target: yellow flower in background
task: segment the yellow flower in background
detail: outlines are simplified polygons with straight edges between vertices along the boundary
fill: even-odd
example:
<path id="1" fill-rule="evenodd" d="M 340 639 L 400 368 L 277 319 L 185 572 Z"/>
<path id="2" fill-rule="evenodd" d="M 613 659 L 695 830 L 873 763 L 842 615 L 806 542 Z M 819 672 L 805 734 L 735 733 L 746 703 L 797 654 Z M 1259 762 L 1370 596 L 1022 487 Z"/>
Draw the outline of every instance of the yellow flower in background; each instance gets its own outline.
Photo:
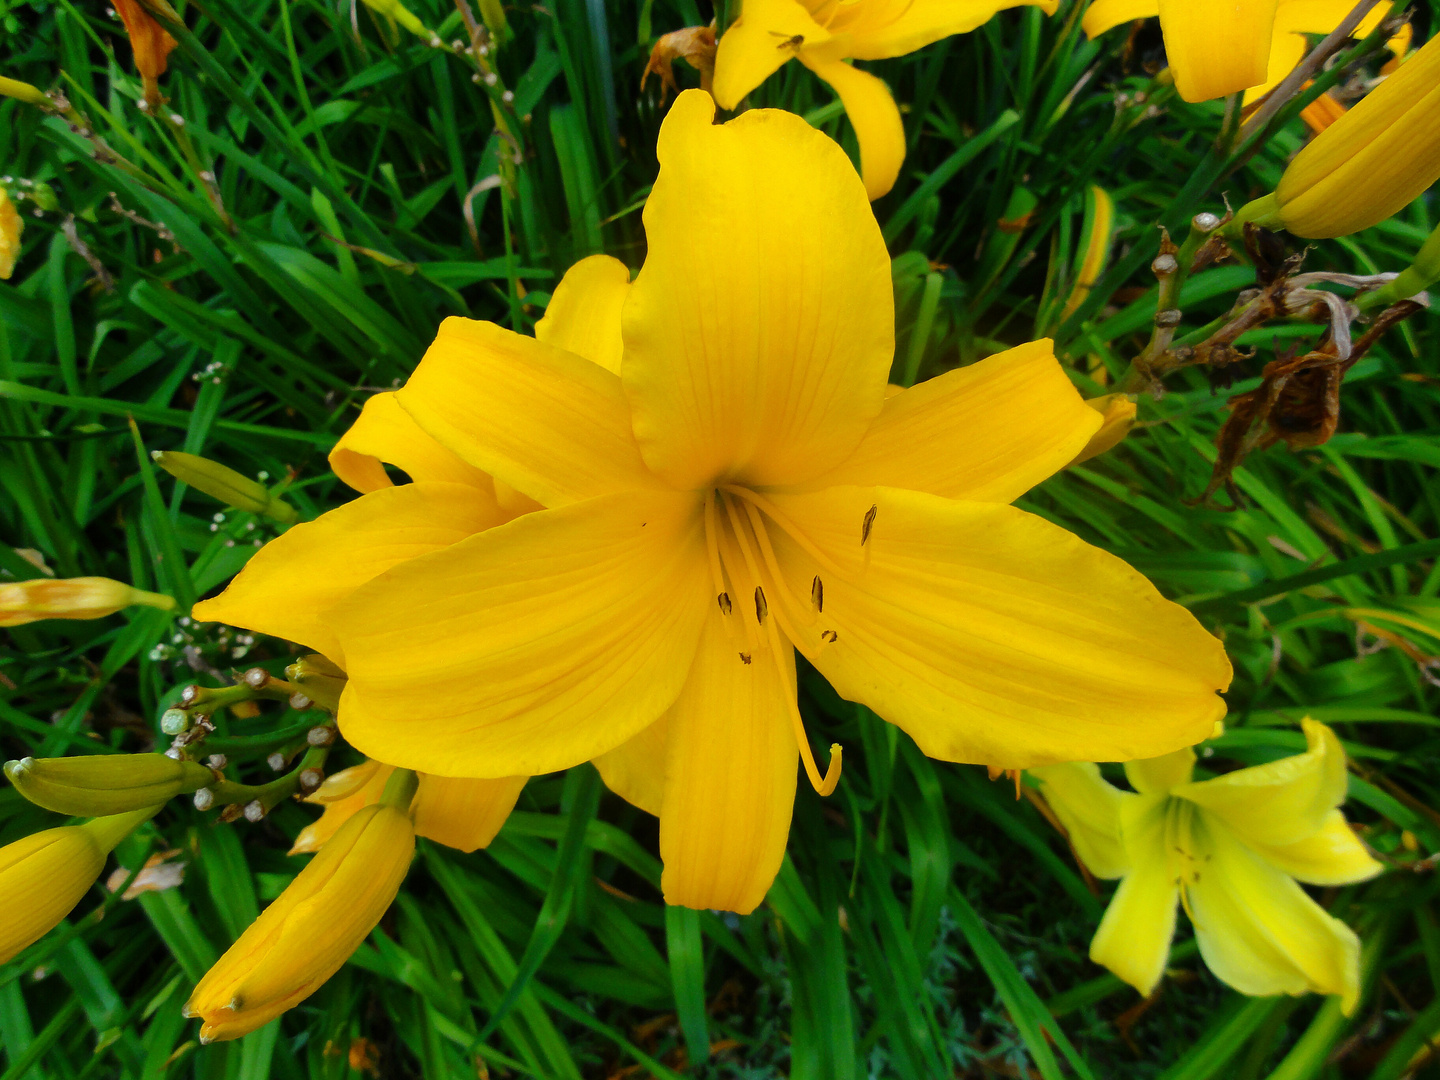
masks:
<path id="1" fill-rule="evenodd" d="M 0 279 L 10 279 L 20 254 L 24 223 L 4 186 L 0 184 Z"/>
<path id="2" fill-rule="evenodd" d="M 862 173 L 870 199 L 878 199 L 892 188 L 904 159 L 906 143 L 900 113 L 889 90 L 881 79 L 848 64 L 846 60 L 879 60 L 908 54 L 946 37 L 975 30 L 1003 8 L 1034 4 L 1053 14 L 1059 0 L 744 0 L 740 16 L 721 37 L 715 61 L 713 94 L 723 109 L 734 110 L 743 98 L 792 57 L 797 59 L 832 87 L 842 102 L 860 143 Z"/>
<path id="3" fill-rule="evenodd" d="M 137 589 L 121 582 L 102 577 L 84 577 L 68 579 L 42 578 L 19 582 L 0 584 L 0 626 L 15 626 L 46 619 L 88 620 L 109 616 L 128 606 L 139 605 L 171 611 L 175 606 L 175 600 L 168 596 Z"/>
<path id="4" fill-rule="evenodd" d="M 1369 94 L 1313 140 L 1288 165 L 1275 192 L 1242 207 L 1231 227 L 1251 222 L 1270 228 L 1283 228 L 1302 238 L 1339 237 L 1363 230 L 1399 212 L 1440 178 L 1440 37 L 1433 38 Z"/>
<path id="5" fill-rule="evenodd" d="M 1098 877 L 1122 879 L 1091 944 L 1090 956 L 1148 997 L 1164 972 L 1175 925 L 1177 902 L 1186 908 L 1206 965 L 1221 981 L 1249 995 L 1320 993 L 1341 996 L 1344 1014 L 1352 1015 L 1359 997 L 1359 943 L 1352 929 L 1326 912 L 1296 884 L 1339 885 L 1369 879 L 1382 870 L 1354 835 L 1340 811 L 1347 785 L 1344 749 L 1329 728 L 1307 718 L 1302 723 L 1308 747 L 1305 753 L 1199 781 L 1191 779 L 1196 756 L 1189 748 L 1153 760 L 1128 762 L 1124 769 L 1135 792 L 1123 792 L 1104 781 L 1094 763 L 1071 763 L 1034 769 L 1042 794 L 1066 828 L 1079 859 Z"/>
<path id="6" fill-rule="evenodd" d="M 514 806 L 528 777 L 510 777 L 499 781 L 440 777 L 420 773 L 411 812 L 416 834 L 468 853 L 488 845 L 501 828 Z M 302 830 L 288 854 L 293 855 L 318 852 L 354 814 L 365 807 L 379 802 L 395 767 L 371 759 L 361 764 L 327 776 L 319 788 L 303 801 L 323 806 L 323 816 Z"/>
<path id="7" fill-rule="evenodd" d="M 367 937 L 393 901 L 408 870 L 415 849 L 414 829 L 406 810 L 394 805 L 371 805 L 354 813 L 275 901 L 270 904 L 195 987 L 184 1009 L 185 1015 L 202 1018 L 201 1042 L 233 1039 L 253 1031 L 304 1000 L 337 971 Z"/>
<path id="8" fill-rule="evenodd" d="M 104 868 L 108 854 L 122 840 L 159 809 L 158 805 L 139 811 L 98 818 L 80 825 L 55 828 L 33 834 L 0 848 L 0 928 L 0 963 L 7 962 L 56 926 L 81 901 Z"/>
<path id="9" fill-rule="evenodd" d="M 555 294 L 583 293 L 594 316 L 589 338 L 527 338 L 486 323 L 450 318 L 394 405 L 430 446 L 544 507 L 481 531 L 472 519 L 477 487 L 436 482 L 381 489 L 275 541 L 198 614 L 324 646 L 349 672 L 339 718 L 347 739 L 374 758 L 440 775 L 501 777 L 552 772 L 637 744 L 631 761 L 608 759 L 608 776 L 639 772 L 659 784 L 664 891 L 670 903 L 751 911 L 766 894 L 785 851 L 799 759 L 817 788 L 834 786 L 816 767 L 796 704 L 794 649 L 799 649 L 841 693 L 906 729 L 932 757 L 1018 767 L 1058 760 L 1149 756 L 1203 739 L 1219 715 L 1231 671 L 1218 641 L 1118 559 L 1007 503 L 1072 460 L 1102 423 L 1071 386 L 1046 342 L 1032 343 L 886 398 L 894 341 L 890 261 L 862 186 L 840 147 L 794 115 L 763 109 L 716 127 L 710 96 L 693 90 L 678 97 L 659 136 L 660 175 L 644 211 L 649 255 L 635 283 L 613 259 L 586 260 Z M 618 376 L 594 359 L 623 354 Z M 663 782 L 650 749 L 664 747 Z"/>
<path id="10" fill-rule="evenodd" d="M 1306 34 L 1328 34 L 1336 28 L 1355 6 L 1348 0 L 1097 0 L 1087 8 L 1081 25 L 1091 39 L 1114 27 L 1133 20 L 1159 16 L 1168 62 L 1180 97 L 1197 103 L 1245 90 L 1246 105 L 1269 91 L 1298 65 L 1308 50 Z M 1355 32 L 1362 36 L 1369 33 L 1389 12 L 1390 4 L 1383 1 L 1370 10 Z"/>

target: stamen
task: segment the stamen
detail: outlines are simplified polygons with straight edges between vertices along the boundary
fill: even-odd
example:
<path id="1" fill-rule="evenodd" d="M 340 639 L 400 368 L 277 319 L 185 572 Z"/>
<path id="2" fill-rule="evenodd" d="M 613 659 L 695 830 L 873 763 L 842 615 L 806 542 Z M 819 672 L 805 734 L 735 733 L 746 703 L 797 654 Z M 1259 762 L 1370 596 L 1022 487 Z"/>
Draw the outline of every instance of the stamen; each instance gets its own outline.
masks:
<path id="1" fill-rule="evenodd" d="M 707 554 L 713 586 L 717 595 L 717 601 L 723 614 L 728 616 L 731 611 L 731 602 L 726 588 L 719 550 L 713 496 L 707 495 L 705 500 L 704 523 Z"/>
<path id="2" fill-rule="evenodd" d="M 878 505 L 872 505 L 865 515 L 862 522 L 861 543 L 862 547 L 867 542 L 878 511 Z"/>
<path id="3" fill-rule="evenodd" d="M 755 589 L 754 596 L 757 624 L 763 626 L 768 610 L 768 606 L 764 592 L 762 587 L 757 585 Z"/>
<path id="4" fill-rule="evenodd" d="M 732 603 L 728 593 L 723 591 L 717 595 L 717 603 L 722 613 L 727 616 L 731 614 L 732 610 Z"/>
<path id="5" fill-rule="evenodd" d="M 823 641 L 830 643 L 832 643 L 838 640 L 838 634 L 834 629 L 829 629 L 821 632 L 820 636 Z"/>
<path id="6" fill-rule="evenodd" d="M 808 627 L 814 616 L 807 621 L 803 606 L 789 586 L 782 572 L 765 528 L 764 521 L 758 509 L 748 502 L 743 502 L 743 507 L 750 523 L 752 532 L 766 567 L 779 591 L 778 597 L 781 602 L 774 611 L 783 632 L 794 643 L 798 645 L 803 641 L 791 623 L 790 614 L 795 615 L 798 622 Z"/>
<path id="7" fill-rule="evenodd" d="M 824 596 L 823 587 L 823 583 L 819 575 L 815 575 L 812 582 L 812 586 L 811 595 L 812 603 L 817 613 L 823 612 L 823 600 Z"/>
<path id="8" fill-rule="evenodd" d="M 744 499 L 748 503 L 763 511 L 770 518 L 827 573 L 843 580 L 852 580 L 853 576 L 844 572 L 809 539 L 772 501 L 748 489 L 734 485 L 723 485 L 721 490 Z"/>

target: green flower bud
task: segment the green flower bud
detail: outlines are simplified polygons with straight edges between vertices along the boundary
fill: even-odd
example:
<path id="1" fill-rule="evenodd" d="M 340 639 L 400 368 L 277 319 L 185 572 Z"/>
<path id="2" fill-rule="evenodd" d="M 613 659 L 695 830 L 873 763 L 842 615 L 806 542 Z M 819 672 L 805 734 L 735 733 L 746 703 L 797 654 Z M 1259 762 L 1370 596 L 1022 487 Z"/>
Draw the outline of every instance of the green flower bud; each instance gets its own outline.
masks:
<path id="1" fill-rule="evenodd" d="M 299 516 L 293 506 L 276 497 L 263 485 L 217 462 L 192 454 L 170 451 L 154 451 L 151 456 L 155 463 L 177 479 L 236 509 L 255 513 L 286 524 L 296 521 Z"/>
<path id="2" fill-rule="evenodd" d="M 131 755 L 101 755 L 47 759 L 26 758 L 5 763 L 4 774 L 26 799 L 46 809 L 71 816 L 109 816 L 156 806 L 177 795 L 190 792 L 215 781 L 213 770 L 193 762 L 176 760 L 161 754 L 139 754 Z"/>

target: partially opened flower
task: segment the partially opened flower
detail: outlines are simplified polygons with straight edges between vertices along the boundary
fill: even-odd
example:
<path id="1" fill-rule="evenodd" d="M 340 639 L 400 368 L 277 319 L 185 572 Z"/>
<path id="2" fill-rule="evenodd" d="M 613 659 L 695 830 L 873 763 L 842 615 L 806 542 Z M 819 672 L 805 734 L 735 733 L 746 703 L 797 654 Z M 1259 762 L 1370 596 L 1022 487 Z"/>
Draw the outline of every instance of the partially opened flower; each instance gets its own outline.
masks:
<path id="1" fill-rule="evenodd" d="M 201 1042 L 234 1039 L 254 1030 L 306 999 L 337 971 L 367 937 L 393 901 L 408 870 L 415 849 L 414 830 L 405 806 L 414 790 L 412 777 L 410 788 L 385 803 L 364 807 L 354 814 L 197 984 L 184 1008 L 185 1015 L 202 1018 Z"/>
<path id="2" fill-rule="evenodd" d="M 1350 0 L 1206 0 L 1096 0 L 1086 10 L 1081 26 L 1091 39 L 1122 23 L 1159 15 L 1167 58 L 1179 96 L 1190 102 L 1205 101 L 1245 90 L 1246 105 L 1269 91 L 1298 65 L 1308 50 L 1307 34 L 1328 34 L 1337 27 L 1355 6 Z M 1391 5 L 1383 0 L 1371 9 L 1356 29 L 1356 35 L 1367 35 L 1388 13 Z"/>
<path id="3" fill-rule="evenodd" d="M 1382 869 L 1353 834 L 1340 810 L 1347 786 L 1344 750 L 1328 727 L 1306 718 L 1307 752 L 1201 781 L 1191 779 L 1196 756 L 1188 748 L 1156 759 L 1126 763 L 1125 770 L 1134 792 L 1121 791 L 1107 783 L 1089 762 L 1054 765 L 1033 770 L 1046 800 L 1066 828 L 1077 855 L 1097 877 L 1122 879 L 1092 942 L 1090 956 L 1147 996 L 1153 992 L 1164 971 L 1179 905 L 1189 914 L 1204 961 L 1218 978 L 1243 993 L 1254 995 L 1317 993 L 1340 995 L 1345 1015 L 1353 1013 L 1359 997 L 1359 943 L 1352 929 L 1326 912 L 1296 884 L 1341 885 L 1371 878 Z"/>
<path id="4" fill-rule="evenodd" d="M 946 37 L 975 30 L 1003 8 L 1034 4 L 1053 14 L 1059 0 L 744 0 L 739 17 L 720 39 L 715 62 L 713 92 L 721 107 L 734 110 L 745 96 L 790 59 L 797 58 L 834 89 L 854 126 L 860 146 L 862 172 L 870 199 L 878 199 L 892 188 L 905 155 L 905 137 L 898 108 L 888 88 L 879 78 L 850 65 L 848 59 L 879 60 L 908 54 Z"/>
<path id="5" fill-rule="evenodd" d="M 339 722 L 351 742 L 375 758 L 439 775 L 503 777 L 551 772 L 630 746 L 605 768 L 659 782 L 664 891 L 671 903 L 749 911 L 763 898 L 784 855 L 799 759 L 817 789 L 834 787 L 815 764 L 796 703 L 794 650 L 798 648 L 842 693 L 905 728 L 932 757 L 1016 767 L 1059 760 L 1152 756 L 1202 739 L 1220 714 L 1230 670 L 1219 642 L 1121 561 L 1006 503 L 1069 462 L 1101 424 L 1040 341 L 886 398 L 894 341 L 890 262 L 863 188 L 839 146 L 792 114 L 759 110 L 717 127 L 709 95 L 690 90 L 675 102 L 659 137 L 660 174 L 645 211 L 649 255 L 635 283 L 614 260 L 587 260 L 561 287 L 586 294 L 590 333 L 529 339 L 491 324 L 451 318 L 394 404 L 426 441 L 545 508 L 480 531 L 468 516 L 478 488 L 436 482 L 381 489 L 271 544 L 202 615 L 241 623 L 292 607 L 287 583 L 313 590 L 321 570 L 345 583 L 287 636 L 323 640 L 349 672 Z M 379 536 L 393 544 L 390 565 L 356 586 L 350 567 L 376 567 Z M 620 375 L 585 357 L 620 353 Z"/>

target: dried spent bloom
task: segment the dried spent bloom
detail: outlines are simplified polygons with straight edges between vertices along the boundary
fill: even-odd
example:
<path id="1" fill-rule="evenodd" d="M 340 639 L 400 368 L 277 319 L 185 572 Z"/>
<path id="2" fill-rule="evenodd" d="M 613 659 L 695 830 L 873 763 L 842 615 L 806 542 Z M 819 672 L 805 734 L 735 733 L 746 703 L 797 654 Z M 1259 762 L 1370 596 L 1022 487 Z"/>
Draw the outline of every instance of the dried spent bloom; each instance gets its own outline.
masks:
<path id="1" fill-rule="evenodd" d="M 158 79 L 167 69 L 168 55 L 177 45 L 176 41 L 149 13 L 137 0 L 114 0 L 113 5 L 124 24 L 131 43 L 136 70 L 141 74 L 145 90 L 145 99 L 153 107 L 164 101 L 158 89 Z"/>
<path id="2" fill-rule="evenodd" d="M 414 854 L 414 830 L 406 810 L 395 805 L 370 805 L 356 812 L 278 897 L 272 902 L 198 983 L 184 1008 L 185 1015 L 203 1019 L 200 1035 L 202 1042 L 237 1038 L 259 1028 L 313 993 L 344 964 L 377 924 L 397 894 Z"/>
<path id="3" fill-rule="evenodd" d="M 1363 99 L 1308 144 L 1289 164 L 1274 192 L 1243 207 L 1236 215 L 1232 229 L 1251 221 L 1268 228 L 1283 228 L 1297 236 L 1314 239 L 1344 236 L 1365 229 L 1399 212 L 1440 178 L 1440 37 L 1433 38 Z"/>
<path id="4" fill-rule="evenodd" d="M 1017 767 L 1086 755 L 1122 759 L 1174 750 L 1207 734 L 1225 706 L 1215 694 L 1231 677 L 1221 644 L 1127 565 L 1007 503 L 1070 461 L 1100 426 L 1043 342 L 1034 342 L 887 397 L 895 327 L 889 257 L 862 184 L 839 146 L 794 115 L 768 109 L 714 125 L 714 102 L 700 90 L 680 94 L 661 129 L 661 171 L 644 213 L 649 255 L 636 281 L 613 259 L 595 257 L 574 268 L 556 291 L 551 310 L 583 308 L 592 314 L 574 333 L 541 324 L 540 341 L 491 324 L 450 318 L 413 376 L 385 405 L 397 447 L 388 458 L 418 479 L 404 487 L 382 487 L 312 523 L 296 526 L 257 555 L 221 596 L 205 602 L 196 616 L 256 627 L 319 647 L 349 674 L 339 713 L 341 729 L 372 758 L 443 776 L 534 776 L 604 756 L 603 775 L 639 776 L 658 789 L 665 895 L 672 904 L 751 911 L 766 893 L 783 858 L 799 766 L 827 793 L 839 778 L 836 758 L 823 776 L 796 705 L 794 652 L 798 648 L 842 694 L 908 730 L 932 757 Z M 473 470 L 494 488 L 489 503 L 474 482 L 426 482 L 405 461 Z M 501 521 L 503 505 L 533 510 Z"/>
<path id="5" fill-rule="evenodd" d="M 1097 877 L 1122 879 L 1091 944 L 1090 956 L 1148 997 L 1164 973 L 1179 906 L 1190 916 L 1204 961 L 1216 976 L 1245 995 L 1320 993 L 1340 995 L 1344 1014 L 1352 1015 L 1359 998 L 1359 943 L 1353 931 L 1318 905 L 1296 884 L 1337 885 L 1369 879 L 1383 869 L 1354 835 L 1340 810 L 1347 786 L 1344 750 L 1330 728 L 1307 718 L 1303 722 L 1307 752 L 1197 782 L 1192 776 L 1196 758 L 1190 749 L 1124 766 L 1134 793 L 1111 787 L 1091 763 L 1067 763 L 1032 770 L 1044 797 L 1066 829 L 1077 856 Z"/>
<path id="6" fill-rule="evenodd" d="M 905 156 L 905 136 L 898 107 L 884 81 L 849 64 L 848 59 L 879 60 L 908 54 L 946 37 L 975 30 L 1002 9 L 1033 4 L 1053 14 L 1059 0 L 744 0 L 739 16 L 719 39 L 712 92 L 723 109 L 735 110 L 744 97 L 793 57 L 826 82 L 840 98 L 858 137 L 865 186 L 871 200 L 881 198 L 894 184 Z"/>
<path id="7" fill-rule="evenodd" d="M 1338 26 L 1356 5 L 1350 0 L 1158 0 L 1096 0 L 1086 10 L 1081 26 L 1091 39 L 1122 23 L 1159 15 L 1169 66 L 1180 96 L 1190 102 L 1206 101 L 1244 90 L 1247 105 L 1273 88 L 1301 62 L 1310 46 L 1305 34 L 1328 34 Z M 1391 5 L 1383 0 L 1370 10 L 1355 32 L 1360 35 L 1368 34 L 1388 13 Z"/>
<path id="8" fill-rule="evenodd" d="M 103 870 L 107 856 L 116 845 L 160 808 L 156 806 L 120 815 L 97 818 L 81 825 L 60 827 L 33 834 L 0 848 L 0 924 L 0 964 L 8 961 L 56 926 L 80 901 Z"/>
<path id="9" fill-rule="evenodd" d="M 144 591 L 111 579 L 98 577 L 83 577 L 67 579 L 40 579 L 0 584 L 0 626 L 15 626 L 46 619 L 95 619 L 110 615 L 128 606 L 141 605 L 171 611 L 175 606 L 174 599 L 165 595 Z"/>

